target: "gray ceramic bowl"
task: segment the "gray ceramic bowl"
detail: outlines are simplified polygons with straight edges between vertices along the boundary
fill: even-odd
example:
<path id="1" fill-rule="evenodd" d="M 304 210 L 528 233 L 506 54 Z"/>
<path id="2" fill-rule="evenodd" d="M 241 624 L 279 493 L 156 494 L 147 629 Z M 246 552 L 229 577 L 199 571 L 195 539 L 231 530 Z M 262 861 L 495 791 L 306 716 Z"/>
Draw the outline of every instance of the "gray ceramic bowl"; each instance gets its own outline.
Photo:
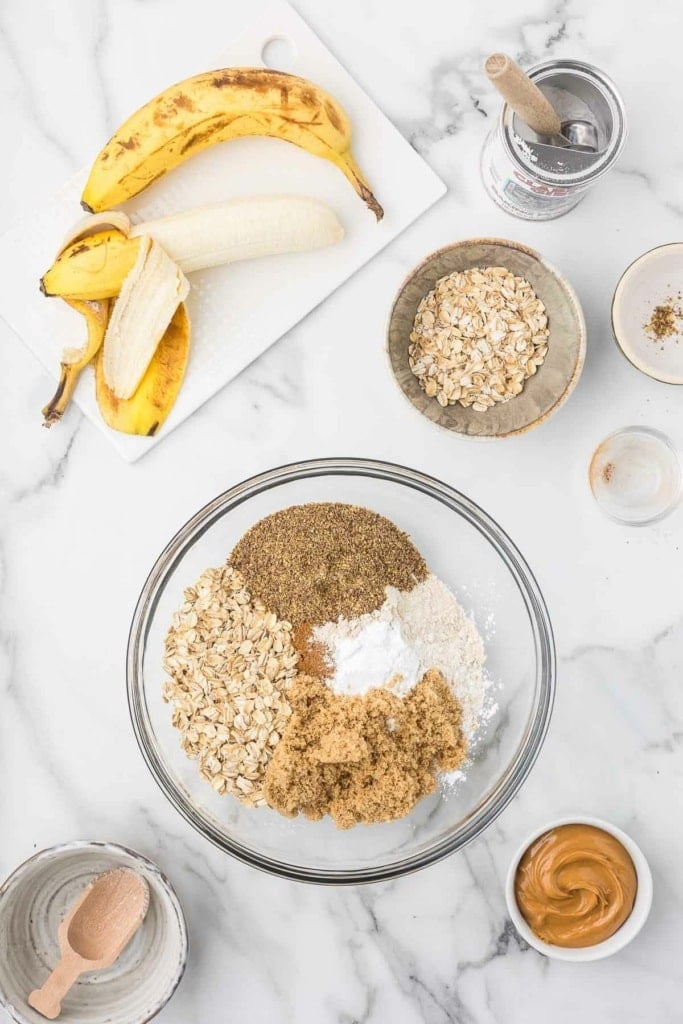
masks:
<path id="1" fill-rule="evenodd" d="M 187 962 L 187 932 L 182 910 L 171 885 L 154 864 L 135 852 L 111 843 L 73 842 L 41 851 L 17 868 L 0 889 L 0 1003 L 18 1024 L 44 1024 L 44 1018 L 26 1003 L 29 992 L 42 984 L 59 960 L 57 933 L 59 924 L 85 886 L 99 873 L 119 867 L 129 868 L 143 876 L 150 887 L 150 905 L 143 924 L 111 969 L 82 975 L 64 1000 L 59 1020 L 65 1024 L 145 1024 L 169 1001 L 181 978 Z"/>
<path id="2" fill-rule="evenodd" d="M 438 250 L 426 258 L 409 276 L 401 287 L 390 314 L 387 342 L 387 350 L 394 376 L 403 393 L 417 410 L 437 425 L 458 433 L 483 439 L 502 438 L 524 433 L 543 422 L 564 403 L 577 383 L 584 363 L 586 344 L 586 329 L 583 315 L 577 296 L 567 281 L 535 251 L 517 242 L 493 238 L 481 238 L 462 241 Z M 442 276 L 477 266 L 504 266 L 516 275 L 526 278 L 546 307 L 550 332 L 548 355 L 536 375 L 527 380 L 521 394 L 484 412 L 478 412 L 457 404 L 442 408 L 436 400 L 425 395 L 408 364 L 409 338 L 419 303 Z"/>

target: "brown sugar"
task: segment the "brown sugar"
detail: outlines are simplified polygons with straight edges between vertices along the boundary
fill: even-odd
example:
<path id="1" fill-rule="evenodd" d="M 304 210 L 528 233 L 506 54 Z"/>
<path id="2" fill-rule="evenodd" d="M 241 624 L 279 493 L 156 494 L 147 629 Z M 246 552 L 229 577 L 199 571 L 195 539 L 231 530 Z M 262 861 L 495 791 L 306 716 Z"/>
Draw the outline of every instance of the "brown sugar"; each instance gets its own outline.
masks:
<path id="1" fill-rule="evenodd" d="M 293 712 L 268 767 L 263 790 L 268 804 L 290 818 L 300 813 L 315 821 L 329 813 L 339 828 L 348 828 L 356 824 L 384 822 L 405 816 L 421 798 L 435 790 L 437 771 L 455 770 L 466 757 L 466 744 L 461 729 L 461 708 L 441 674 L 432 668 L 403 700 L 379 687 L 362 696 L 337 695 L 316 677 L 298 675 L 287 694 Z"/>
<path id="2" fill-rule="evenodd" d="M 407 535 L 385 517 L 360 506 L 338 503 L 312 503 L 286 508 L 266 517 L 254 525 L 237 544 L 230 558 L 231 564 L 240 571 L 251 594 L 279 617 L 297 626 L 335 621 L 341 616 L 352 619 L 382 606 L 387 585 L 408 591 L 428 575 L 424 560 Z"/>

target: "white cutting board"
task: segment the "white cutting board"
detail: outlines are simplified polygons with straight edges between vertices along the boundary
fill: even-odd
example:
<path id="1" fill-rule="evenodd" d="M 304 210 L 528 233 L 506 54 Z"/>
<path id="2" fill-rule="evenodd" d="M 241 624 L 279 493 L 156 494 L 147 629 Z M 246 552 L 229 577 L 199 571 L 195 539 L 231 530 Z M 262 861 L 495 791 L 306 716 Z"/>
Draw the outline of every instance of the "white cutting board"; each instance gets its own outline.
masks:
<path id="1" fill-rule="evenodd" d="M 110 430 L 98 414 L 91 368 L 85 369 L 74 400 L 128 462 L 136 460 L 168 434 L 352 275 L 446 192 L 442 182 L 362 90 L 296 12 L 282 0 L 268 4 L 257 21 L 219 55 L 195 71 L 234 65 L 262 66 L 264 44 L 282 36 L 293 44 L 294 59 L 287 70 L 316 82 L 334 96 L 348 112 L 353 128 L 353 153 L 386 214 L 379 224 L 336 167 L 293 146 L 274 139 L 242 139 L 214 146 L 168 174 L 125 207 L 135 221 L 239 196 L 269 193 L 312 195 L 332 205 L 346 229 L 342 243 L 316 252 L 267 257 L 190 275 L 191 356 L 187 374 L 174 408 L 157 437 L 133 437 Z M 81 318 L 58 299 L 47 299 L 38 292 L 38 280 L 52 262 L 66 231 L 82 216 L 79 201 L 87 170 L 72 178 L 60 191 L 0 237 L 0 261 L 5 269 L 1 315 L 56 379 L 62 349 L 79 344 L 86 334 Z"/>

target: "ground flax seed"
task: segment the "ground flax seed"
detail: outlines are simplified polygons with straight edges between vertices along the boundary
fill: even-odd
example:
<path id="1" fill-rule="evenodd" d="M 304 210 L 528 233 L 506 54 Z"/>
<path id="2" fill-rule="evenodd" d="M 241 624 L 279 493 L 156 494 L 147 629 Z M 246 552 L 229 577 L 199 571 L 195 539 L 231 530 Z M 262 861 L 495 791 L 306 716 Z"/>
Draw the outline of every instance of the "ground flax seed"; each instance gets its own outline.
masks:
<path id="1" fill-rule="evenodd" d="M 280 617 L 297 627 L 335 621 L 341 616 L 352 618 L 376 610 L 384 603 L 386 586 L 408 591 L 427 576 L 427 567 L 422 557 L 405 533 L 383 516 L 362 507 L 338 503 L 310 504 L 287 508 L 266 517 L 253 526 L 238 543 L 229 561 L 241 573 L 250 592 Z"/>

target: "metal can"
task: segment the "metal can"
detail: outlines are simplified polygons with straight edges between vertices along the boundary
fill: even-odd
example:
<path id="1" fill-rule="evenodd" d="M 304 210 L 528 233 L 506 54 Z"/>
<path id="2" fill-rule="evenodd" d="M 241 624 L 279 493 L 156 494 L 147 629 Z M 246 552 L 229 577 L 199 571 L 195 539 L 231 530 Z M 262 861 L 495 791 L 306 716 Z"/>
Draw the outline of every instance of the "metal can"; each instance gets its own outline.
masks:
<path id="1" fill-rule="evenodd" d="M 481 172 L 484 185 L 491 198 L 504 210 L 514 216 L 529 220 L 547 220 L 561 216 L 576 206 L 592 185 L 610 169 L 620 154 L 626 138 L 626 119 L 623 101 L 612 81 L 598 69 L 586 63 L 568 59 L 548 61 L 537 65 L 527 73 L 556 106 L 553 96 L 565 96 L 576 105 L 573 113 L 587 111 L 598 132 L 598 150 L 594 160 L 580 170 L 569 171 L 562 164 L 562 149 L 558 148 L 558 164 L 556 169 L 539 168 L 534 158 L 533 145 L 528 144 L 529 130 L 507 104 L 503 105 L 498 121 L 484 143 L 481 156 Z"/>

